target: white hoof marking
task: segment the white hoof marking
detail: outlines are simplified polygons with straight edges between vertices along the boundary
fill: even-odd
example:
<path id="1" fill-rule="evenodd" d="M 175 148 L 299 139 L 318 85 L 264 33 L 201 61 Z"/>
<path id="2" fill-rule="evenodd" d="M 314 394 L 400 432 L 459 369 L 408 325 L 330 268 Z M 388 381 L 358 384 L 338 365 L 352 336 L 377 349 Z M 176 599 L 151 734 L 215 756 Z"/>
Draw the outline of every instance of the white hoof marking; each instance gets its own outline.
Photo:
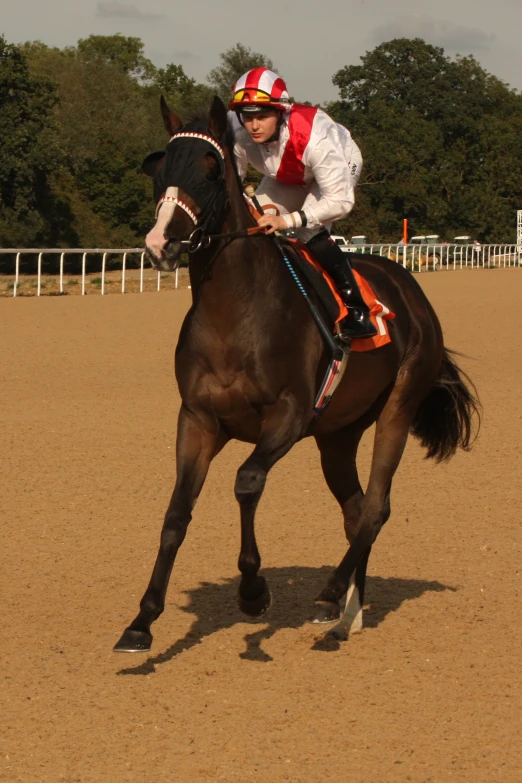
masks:
<path id="1" fill-rule="evenodd" d="M 362 609 L 359 598 L 359 592 L 355 583 L 355 572 L 351 578 L 347 593 L 345 609 L 340 623 L 349 630 L 349 633 L 361 633 L 363 626 Z"/>

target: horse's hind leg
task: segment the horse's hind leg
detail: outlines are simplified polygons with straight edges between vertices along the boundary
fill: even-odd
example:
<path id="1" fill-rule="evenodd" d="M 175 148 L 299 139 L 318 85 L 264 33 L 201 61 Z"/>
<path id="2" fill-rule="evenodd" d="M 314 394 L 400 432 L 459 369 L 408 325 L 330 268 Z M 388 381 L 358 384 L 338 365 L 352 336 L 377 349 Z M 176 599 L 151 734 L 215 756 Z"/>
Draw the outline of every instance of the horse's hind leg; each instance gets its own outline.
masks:
<path id="1" fill-rule="evenodd" d="M 117 652 L 144 652 L 150 649 L 152 638 L 150 627 L 163 611 L 169 579 L 176 555 L 185 537 L 188 526 L 192 516 L 192 509 L 204 483 L 211 460 L 225 444 L 227 439 L 215 421 L 202 422 L 182 406 L 179 416 L 176 451 L 177 455 L 177 480 L 165 518 L 161 534 L 160 546 L 150 582 L 140 604 L 140 612 L 123 634 L 113 650 Z"/>
<path id="2" fill-rule="evenodd" d="M 316 436 L 316 441 L 321 454 L 321 462 L 324 475 L 329 488 L 340 505 L 343 512 L 346 537 L 350 543 L 354 540 L 360 513 L 361 504 L 364 496 L 359 480 L 356 464 L 357 449 L 365 427 L 356 427 L 352 425 L 332 433 Z M 352 577 L 346 596 L 346 604 L 344 615 L 353 633 L 362 630 L 362 609 L 367 562 L 369 555 L 369 550 L 367 556 L 361 560 L 356 572 Z M 318 599 L 312 623 L 329 623 L 338 620 L 341 615 L 340 602 L 330 602 Z"/>
<path id="3" fill-rule="evenodd" d="M 268 410 L 264 420 L 260 437 L 252 454 L 238 470 L 235 486 L 235 495 L 240 505 L 241 525 L 241 547 L 238 564 L 242 576 L 239 589 L 239 605 L 241 610 L 251 616 L 258 616 L 266 612 L 270 604 L 270 594 L 265 578 L 258 575 L 261 560 L 256 541 L 254 525 L 256 509 L 264 489 L 267 475 L 272 466 L 288 452 L 303 433 L 303 420 L 293 398 L 282 396 L 275 405 Z"/>
<path id="4" fill-rule="evenodd" d="M 360 559 L 355 571 L 350 578 L 345 605 L 341 620 L 342 627 L 346 630 L 346 634 L 360 633 L 363 628 L 363 611 L 367 568 L 371 550 L 371 545 Z M 388 491 L 384 506 L 381 527 L 389 518 L 391 512 L 390 499 L 390 492 Z M 348 539 L 350 544 L 355 538 L 355 529 Z"/>
<path id="5" fill-rule="evenodd" d="M 318 600 L 335 603 L 349 590 L 351 583 L 358 583 L 357 570 L 367 561 L 371 547 L 382 527 L 390 515 L 390 492 L 392 480 L 403 453 L 409 431 L 419 400 L 412 397 L 406 400 L 402 389 L 395 387 L 377 422 L 370 478 L 366 494 L 361 502 L 359 518 L 354 538 L 343 560 L 332 576 Z M 347 605 L 348 612 L 332 632 L 340 638 L 346 638 L 353 620 L 353 608 L 348 600 Z"/>

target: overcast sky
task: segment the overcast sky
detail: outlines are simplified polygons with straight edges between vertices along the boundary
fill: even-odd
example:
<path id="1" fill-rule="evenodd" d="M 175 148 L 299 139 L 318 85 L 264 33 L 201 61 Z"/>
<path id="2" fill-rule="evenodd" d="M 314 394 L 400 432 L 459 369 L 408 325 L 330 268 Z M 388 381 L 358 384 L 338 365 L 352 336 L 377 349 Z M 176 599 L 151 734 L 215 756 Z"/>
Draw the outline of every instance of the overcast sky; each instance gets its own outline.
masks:
<path id="1" fill-rule="evenodd" d="M 299 99 L 317 102 L 337 97 L 337 91 L 331 83 L 332 75 L 345 64 L 358 64 L 360 56 L 380 43 L 396 37 L 420 37 L 445 49 L 447 54 L 473 54 L 485 69 L 522 90 L 522 47 L 520 43 L 522 24 L 522 0 L 439 0 L 438 4 L 428 0 L 218 0 L 96 0 L 0 0 L 0 32 L 12 43 L 38 39 L 49 45 L 64 47 L 92 34 L 121 34 L 140 37 L 145 43 L 147 56 L 158 66 L 171 62 L 183 65 L 186 73 L 202 82 L 219 60 L 219 54 L 239 42 L 271 57 L 279 73 L 286 79 L 291 93 Z"/>

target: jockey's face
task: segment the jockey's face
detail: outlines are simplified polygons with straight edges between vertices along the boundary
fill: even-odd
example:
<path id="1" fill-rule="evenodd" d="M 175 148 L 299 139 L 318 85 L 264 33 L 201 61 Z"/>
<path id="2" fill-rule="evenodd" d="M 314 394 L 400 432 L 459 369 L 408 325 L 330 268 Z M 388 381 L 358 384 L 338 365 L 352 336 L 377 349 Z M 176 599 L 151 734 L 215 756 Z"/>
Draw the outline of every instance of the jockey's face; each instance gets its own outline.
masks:
<path id="1" fill-rule="evenodd" d="M 242 112 L 241 117 L 244 126 L 247 132 L 254 142 L 261 144 L 267 142 L 276 133 L 279 116 L 279 111 L 272 109 L 253 114 L 246 112 Z"/>

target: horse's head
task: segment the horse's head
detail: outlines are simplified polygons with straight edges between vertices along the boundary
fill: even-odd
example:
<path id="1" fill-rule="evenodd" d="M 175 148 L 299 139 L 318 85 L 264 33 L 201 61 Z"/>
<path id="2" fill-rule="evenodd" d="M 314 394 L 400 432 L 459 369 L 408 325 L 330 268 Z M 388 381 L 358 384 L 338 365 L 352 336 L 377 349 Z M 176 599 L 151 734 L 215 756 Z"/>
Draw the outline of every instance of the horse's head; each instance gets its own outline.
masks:
<path id="1" fill-rule="evenodd" d="M 170 139 L 165 149 L 150 154 L 142 164 L 142 171 L 154 179 L 154 195 L 156 203 L 156 224 L 146 237 L 147 254 L 155 268 L 171 271 L 179 265 L 181 251 L 183 246 L 195 248 L 198 238 L 214 228 L 221 216 L 226 197 L 225 178 L 225 160 L 223 142 L 227 128 L 227 113 L 224 105 L 218 97 L 214 99 L 208 119 L 197 119 L 184 126 L 178 116 L 171 111 L 162 96 L 161 109 L 164 123 Z"/>

